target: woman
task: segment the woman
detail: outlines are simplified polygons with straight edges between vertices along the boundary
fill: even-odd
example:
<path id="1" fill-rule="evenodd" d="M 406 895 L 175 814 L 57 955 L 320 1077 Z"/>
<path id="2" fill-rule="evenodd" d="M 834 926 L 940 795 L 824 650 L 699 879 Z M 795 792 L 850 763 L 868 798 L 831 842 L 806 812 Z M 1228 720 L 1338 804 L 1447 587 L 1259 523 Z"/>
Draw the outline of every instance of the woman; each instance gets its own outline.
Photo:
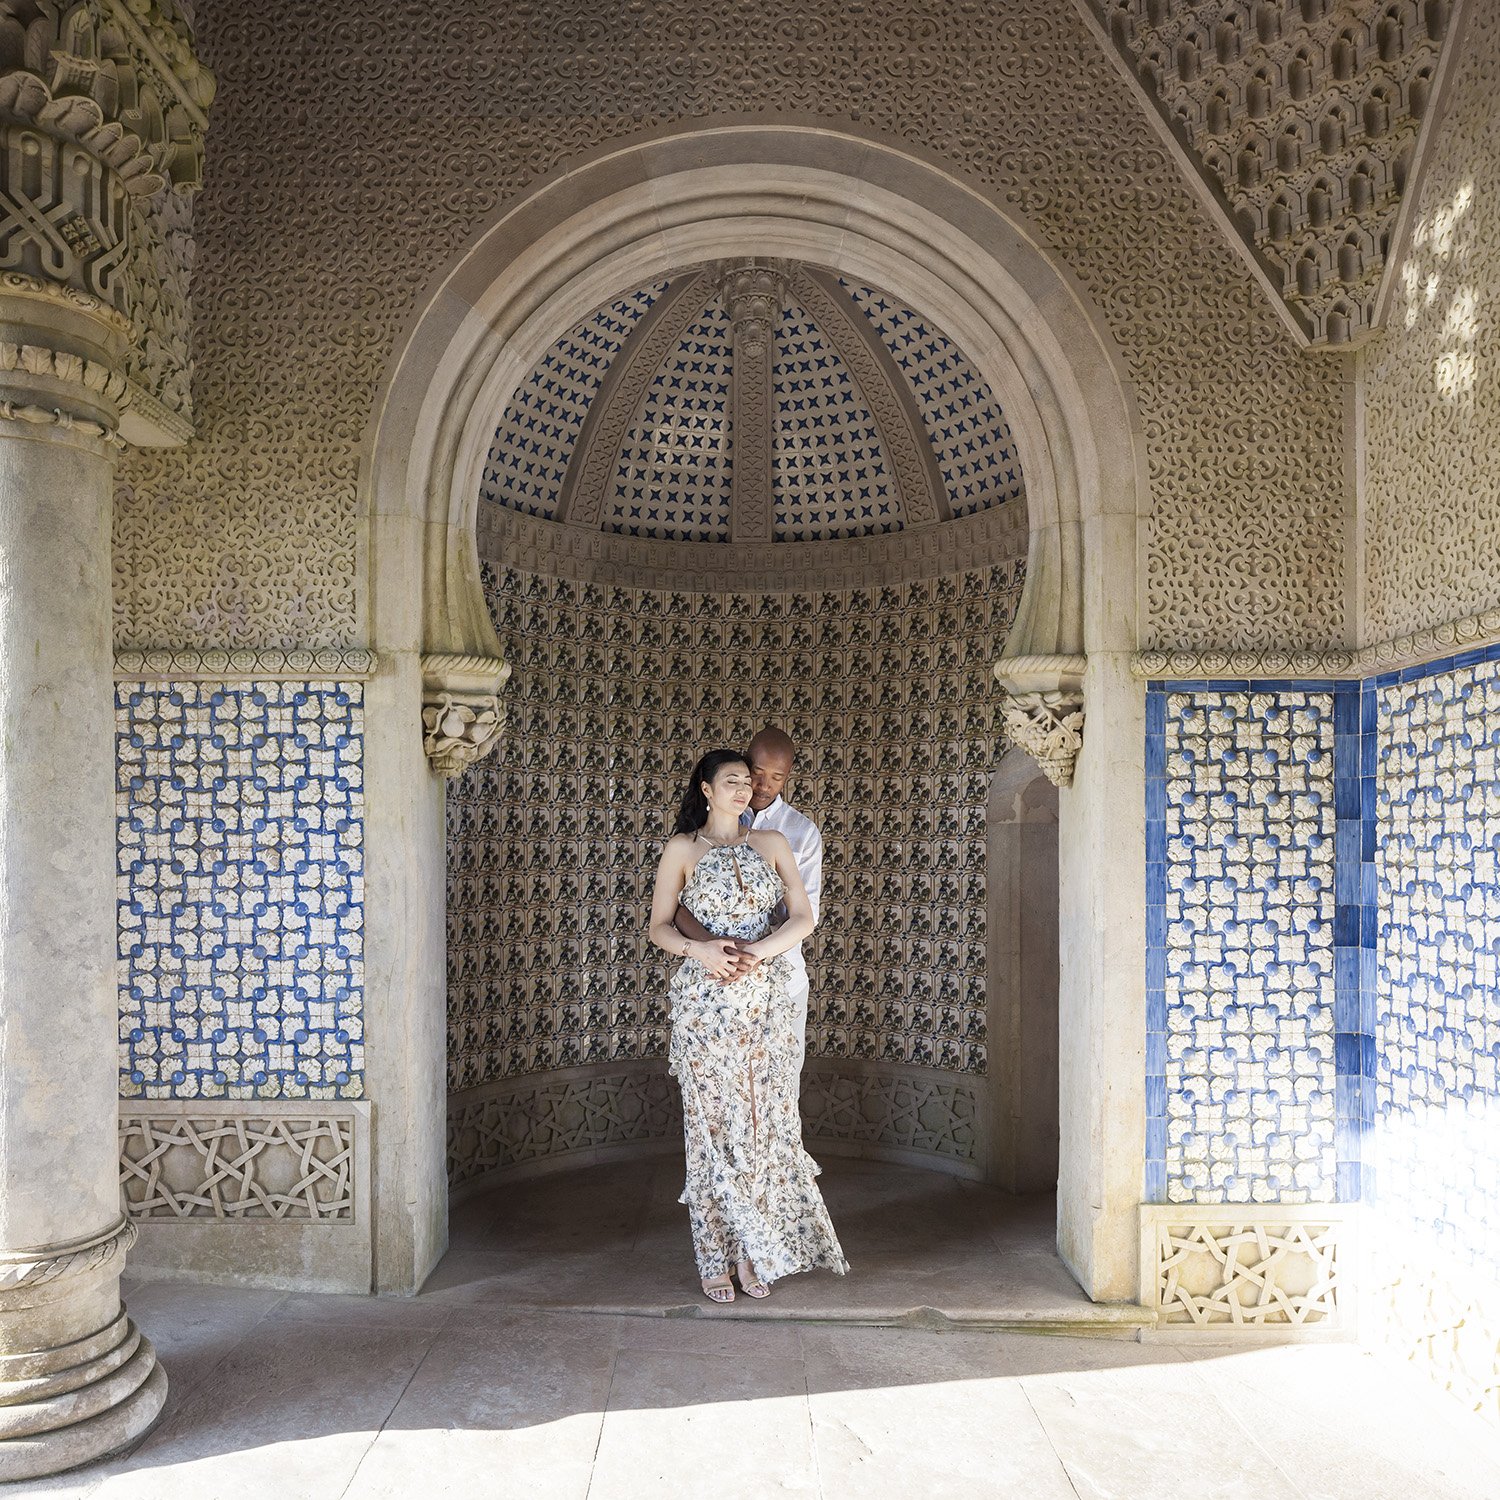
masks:
<path id="1" fill-rule="evenodd" d="M 688 780 L 676 827 L 657 869 L 649 936 L 658 947 L 684 960 L 671 983 L 672 1029 L 670 1067 L 683 1096 L 687 1175 L 681 1202 L 687 1204 L 703 1291 L 714 1302 L 734 1301 L 731 1264 L 746 1295 L 763 1298 L 779 1277 L 822 1265 L 841 1274 L 848 1268 L 814 1179 L 819 1169 L 802 1148 L 793 1013 L 784 954 L 810 934 L 815 922 L 790 846 L 778 831 L 748 831 L 739 821 L 751 798 L 750 765 L 737 751 L 716 750 L 703 757 Z M 674 925 L 679 902 L 715 937 L 702 942 L 686 938 Z M 772 913 L 784 902 L 788 920 L 773 929 Z M 747 955 L 752 967 L 733 978 Z"/>

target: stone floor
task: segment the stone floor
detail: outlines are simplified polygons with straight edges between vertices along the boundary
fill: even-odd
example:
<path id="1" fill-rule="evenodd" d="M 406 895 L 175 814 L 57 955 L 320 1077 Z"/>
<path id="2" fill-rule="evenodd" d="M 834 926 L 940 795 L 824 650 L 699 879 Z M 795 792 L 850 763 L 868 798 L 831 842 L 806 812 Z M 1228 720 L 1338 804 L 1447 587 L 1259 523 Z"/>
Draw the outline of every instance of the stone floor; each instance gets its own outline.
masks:
<path id="1" fill-rule="evenodd" d="M 1194 1500 L 1496 1500 L 1500 1495 L 1500 1438 L 1406 1370 L 1340 1344 L 1235 1349 L 1137 1342 L 1130 1326 L 1082 1320 L 1079 1298 L 1047 1249 L 1049 1205 L 1008 1199 L 931 1174 L 831 1165 L 825 1186 L 855 1273 L 780 1284 L 769 1302 L 714 1309 L 692 1296 L 685 1221 L 667 1163 L 542 1179 L 456 1208 L 453 1247 L 422 1296 L 403 1301 L 157 1284 L 128 1287 L 130 1309 L 158 1347 L 173 1383 L 164 1420 L 135 1451 L 107 1466 L 0 1493 L 98 1500 L 391 1500 L 522 1496 L 558 1500 L 723 1496 L 922 1497 L 1120 1497 L 1194 1496 Z"/>

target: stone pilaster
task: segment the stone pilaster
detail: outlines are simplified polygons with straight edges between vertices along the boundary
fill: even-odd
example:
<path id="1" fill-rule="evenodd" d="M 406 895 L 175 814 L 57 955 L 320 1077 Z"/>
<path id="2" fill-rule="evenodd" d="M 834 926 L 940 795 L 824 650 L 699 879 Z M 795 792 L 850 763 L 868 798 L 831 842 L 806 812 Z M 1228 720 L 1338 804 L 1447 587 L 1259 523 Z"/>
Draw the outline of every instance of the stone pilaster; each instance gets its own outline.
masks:
<path id="1" fill-rule="evenodd" d="M 0 1482 L 48 1474 L 99 1458 L 142 1435 L 162 1410 L 167 1379 L 120 1303 L 119 1278 L 136 1230 L 123 1218 L 119 1182 L 111 598 L 111 517 L 114 459 L 121 441 L 180 442 L 187 433 L 186 275 L 162 274 L 165 225 L 188 264 L 185 195 L 199 178 L 203 121 L 213 82 L 194 60 L 186 24 L 170 0 L 109 0 L 71 9 L 19 0 L 5 10 L 26 31 L 27 47 L 0 67 L 0 560 L 0 740 L 4 746 L 0 799 L 0 898 L 6 912 L 0 954 L 0 1437 Z M 135 107 L 146 93 L 169 106 L 157 111 Z M 168 373 L 155 381 L 133 377 L 148 367 Z"/>

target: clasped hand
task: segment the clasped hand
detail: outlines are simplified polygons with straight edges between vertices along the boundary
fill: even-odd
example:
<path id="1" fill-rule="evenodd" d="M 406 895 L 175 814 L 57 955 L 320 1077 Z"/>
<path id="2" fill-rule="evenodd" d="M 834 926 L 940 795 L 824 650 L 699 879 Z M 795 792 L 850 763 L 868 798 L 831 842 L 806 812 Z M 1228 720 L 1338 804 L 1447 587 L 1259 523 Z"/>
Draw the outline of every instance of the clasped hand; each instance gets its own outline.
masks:
<path id="1" fill-rule="evenodd" d="M 700 960 L 708 973 L 722 984 L 730 984 L 745 978 L 759 968 L 764 959 L 752 951 L 748 944 L 728 938 L 710 940 L 700 945 L 705 950 Z"/>

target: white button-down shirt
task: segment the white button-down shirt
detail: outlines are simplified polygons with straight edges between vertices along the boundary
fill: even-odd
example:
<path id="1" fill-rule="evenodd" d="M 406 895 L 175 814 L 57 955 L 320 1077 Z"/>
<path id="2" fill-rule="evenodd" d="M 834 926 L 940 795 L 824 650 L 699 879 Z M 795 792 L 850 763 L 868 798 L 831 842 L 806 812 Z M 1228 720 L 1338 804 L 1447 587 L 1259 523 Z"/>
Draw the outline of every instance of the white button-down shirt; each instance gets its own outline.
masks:
<path id="1" fill-rule="evenodd" d="M 767 808 L 753 813 L 750 827 L 756 830 L 772 830 L 782 833 L 788 840 L 809 899 L 815 923 L 819 916 L 822 878 L 823 841 L 817 825 L 779 796 Z M 786 955 L 800 968 L 806 969 L 800 944 Z"/>

